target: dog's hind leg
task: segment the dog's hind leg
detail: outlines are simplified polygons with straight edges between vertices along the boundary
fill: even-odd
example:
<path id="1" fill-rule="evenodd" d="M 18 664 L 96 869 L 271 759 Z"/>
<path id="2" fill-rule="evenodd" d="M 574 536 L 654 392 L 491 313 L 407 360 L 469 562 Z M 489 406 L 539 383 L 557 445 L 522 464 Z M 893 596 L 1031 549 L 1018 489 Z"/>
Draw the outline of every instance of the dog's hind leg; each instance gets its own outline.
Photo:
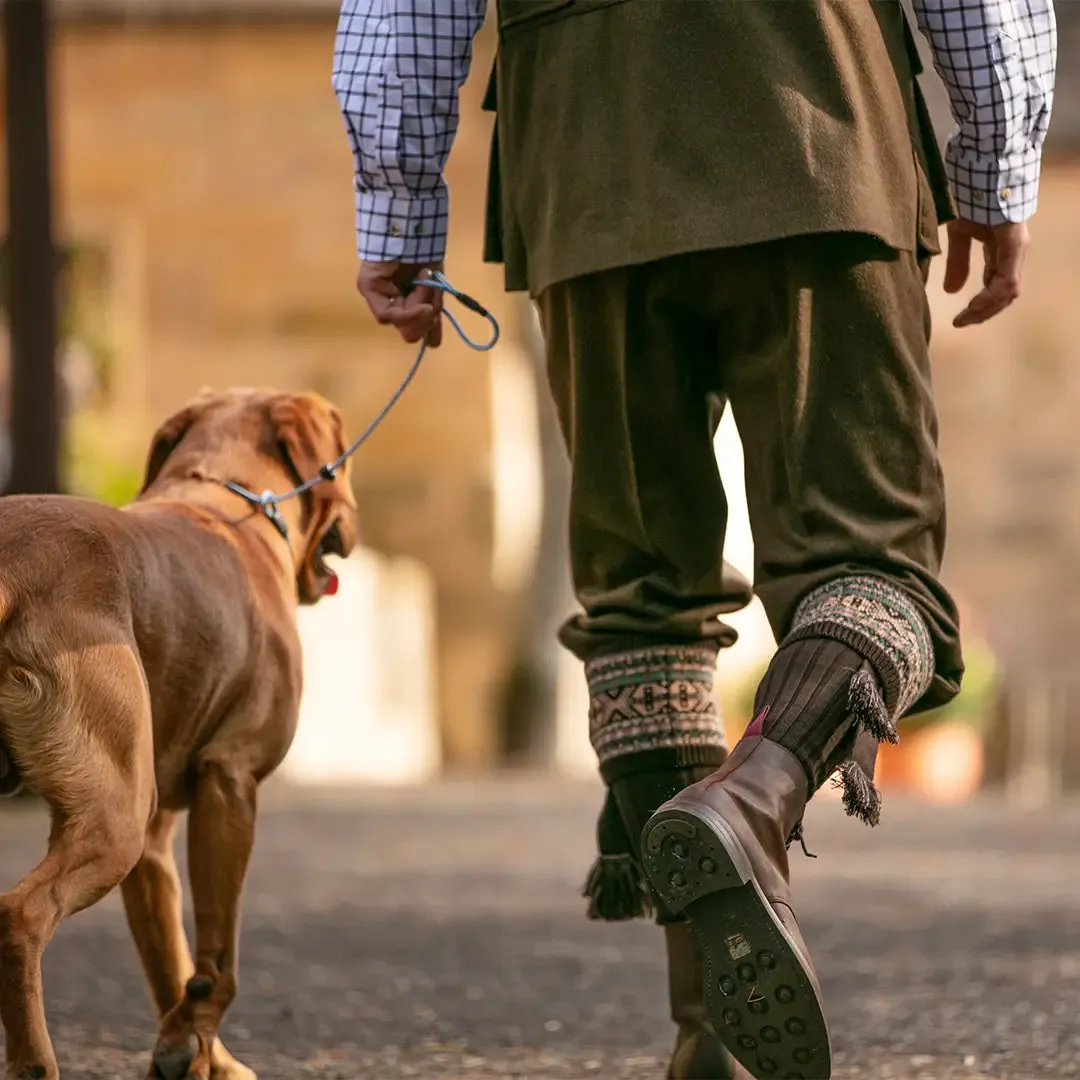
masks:
<path id="1" fill-rule="evenodd" d="M 182 919 L 182 888 L 175 860 L 174 845 L 178 814 L 160 809 L 151 822 L 142 856 L 121 887 L 129 923 L 160 1019 L 164 1017 L 182 1001 L 186 983 L 195 971 Z M 255 1073 L 232 1058 L 218 1038 L 211 1052 L 212 1080 L 255 1080 Z"/>
<path id="2" fill-rule="evenodd" d="M 5 738 L 21 765 L 26 783 L 50 805 L 52 822 L 47 853 L 42 862 L 12 890 L 0 896 L 0 1015 L 6 1034 L 6 1077 L 10 1080 L 54 1080 L 60 1075 L 46 1025 L 41 974 L 42 953 L 62 920 L 95 903 L 123 879 L 139 857 L 155 797 L 149 705 L 141 666 L 129 646 L 109 643 L 62 652 L 49 670 L 8 669 L 0 686 L 0 714 Z"/>

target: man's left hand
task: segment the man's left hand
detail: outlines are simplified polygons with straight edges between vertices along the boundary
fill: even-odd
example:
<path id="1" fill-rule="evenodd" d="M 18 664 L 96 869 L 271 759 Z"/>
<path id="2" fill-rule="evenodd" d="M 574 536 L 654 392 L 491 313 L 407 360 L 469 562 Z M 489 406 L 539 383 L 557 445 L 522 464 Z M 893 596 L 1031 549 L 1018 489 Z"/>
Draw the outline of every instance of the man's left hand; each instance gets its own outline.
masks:
<path id="1" fill-rule="evenodd" d="M 958 219 L 947 223 L 948 250 L 943 289 L 950 294 L 958 292 L 967 283 L 971 269 L 971 255 L 973 242 L 980 244 L 983 252 L 983 288 L 953 320 L 953 326 L 960 328 L 981 324 L 1001 313 L 1019 297 L 1024 259 L 1030 243 L 1028 228 L 1025 223 L 1010 223 L 994 226 Z"/>
<path id="2" fill-rule="evenodd" d="M 357 279 L 357 289 L 366 301 L 375 318 L 380 324 L 394 326 L 406 342 L 415 343 L 425 338 L 429 347 L 435 348 L 440 345 L 442 336 L 441 317 L 443 292 L 439 289 L 412 284 L 415 280 L 430 277 L 434 271 L 442 269 L 442 264 L 406 264 L 395 262 L 365 262 L 361 264 Z"/>

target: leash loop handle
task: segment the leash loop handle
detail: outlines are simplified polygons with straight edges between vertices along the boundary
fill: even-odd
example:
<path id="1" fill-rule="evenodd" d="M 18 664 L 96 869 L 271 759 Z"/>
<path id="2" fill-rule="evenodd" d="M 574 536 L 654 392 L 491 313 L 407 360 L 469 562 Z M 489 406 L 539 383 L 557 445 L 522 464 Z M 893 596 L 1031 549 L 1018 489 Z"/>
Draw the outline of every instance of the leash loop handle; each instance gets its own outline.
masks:
<path id="1" fill-rule="evenodd" d="M 465 344 L 476 351 L 483 352 L 490 351 L 498 343 L 500 335 L 500 327 L 494 316 L 481 304 L 473 298 L 455 288 L 441 271 L 434 271 L 431 278 L 414 280 L 412 285 L 435 288 L 451 296 L 463 306 L 486 319 L 492 327 L 492 338 L 485 344 L 476 342 L 465 331 L 452 313 L 444 308 L 443 313 Z"/>

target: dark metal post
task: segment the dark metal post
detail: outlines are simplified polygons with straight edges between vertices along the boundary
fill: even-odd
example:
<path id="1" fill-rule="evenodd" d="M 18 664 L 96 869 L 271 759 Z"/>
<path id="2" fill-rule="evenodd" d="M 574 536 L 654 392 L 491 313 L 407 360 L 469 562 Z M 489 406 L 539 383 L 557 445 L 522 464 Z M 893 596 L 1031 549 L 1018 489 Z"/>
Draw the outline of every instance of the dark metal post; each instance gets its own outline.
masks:
<path id="1" fill-rule="evenodd" d="M 52 179 L 49 119 L 48 0 L 2 0 L 6 87 L 8 233 L 6 279 L 11 348 L 11 432 L 12 468 L 8 493 L 46 493 L 59 491 L 60 407 L 57 365 L 57 260 L 52 228 Z"/>

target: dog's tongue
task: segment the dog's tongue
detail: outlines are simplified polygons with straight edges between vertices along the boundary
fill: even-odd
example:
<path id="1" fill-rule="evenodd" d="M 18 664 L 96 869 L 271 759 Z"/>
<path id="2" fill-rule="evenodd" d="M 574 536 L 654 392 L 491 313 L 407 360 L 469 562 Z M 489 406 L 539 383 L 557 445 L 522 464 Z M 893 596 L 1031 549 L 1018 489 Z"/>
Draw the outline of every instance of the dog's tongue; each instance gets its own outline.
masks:
<path id="1" fill-rule="evenodd" d="M 324 596 L 332 596 L 337 593 L 339 586 L 339 577 L 331 571 L 324 587 Z"/>

